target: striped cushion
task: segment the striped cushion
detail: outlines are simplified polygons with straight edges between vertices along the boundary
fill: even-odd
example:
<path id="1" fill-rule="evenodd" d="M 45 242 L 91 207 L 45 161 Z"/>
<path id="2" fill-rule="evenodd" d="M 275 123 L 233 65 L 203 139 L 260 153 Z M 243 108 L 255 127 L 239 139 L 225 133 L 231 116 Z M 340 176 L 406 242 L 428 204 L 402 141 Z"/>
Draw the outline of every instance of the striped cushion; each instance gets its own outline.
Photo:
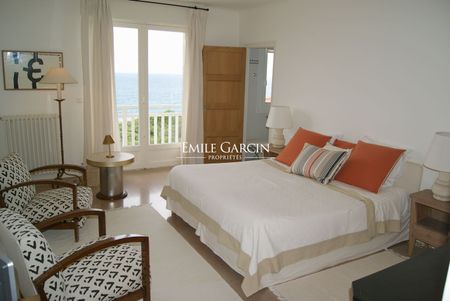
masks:
<path id="1" fill-rule="evenodd" d="M 328 184 L 334 177 L 349 157 L 350 151 L 335 151 L 317 147 L 306 143 L 303 149 L 292 165 L 290 171 L 292 173 L 312 178 L 323 184 Z"/>

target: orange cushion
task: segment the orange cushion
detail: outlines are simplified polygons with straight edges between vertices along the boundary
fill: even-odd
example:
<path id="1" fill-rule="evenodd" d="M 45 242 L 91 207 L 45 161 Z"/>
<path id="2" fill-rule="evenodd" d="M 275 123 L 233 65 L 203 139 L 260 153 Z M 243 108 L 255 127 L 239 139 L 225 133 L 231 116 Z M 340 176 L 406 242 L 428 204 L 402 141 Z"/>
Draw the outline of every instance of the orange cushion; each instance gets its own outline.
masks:
<path id="1" fill-rule="evenodd" d="M 323 147 L 331 138 L 331 136 L 327 136 L 314 132 L 299 128 L 295 134 L 286 146 L 281 152 L 275 159 L 280 162 L 285 164 L 290 165 L 295 161 L 299 154 L 302 150 L 305 143 L 308 143 L 315 146 L 319 147 Z"/>
<path id="2" fill-rule="evenodd" d="M 342 182 L 365 189 L 372 192 L 377 193 L 392 169 L 405 150 L 401 149 L 396 149 L 379 145 L 366 143 L 362 141 L 358 141 L 346 163 L 334 179 Z"/>
<path id="3" fill-rule="evenodd" d="M 336 139 L 333 144 L 334 146 L 345 149 L 353 149 L 356 145 L 356 144 L 343 140 Z"/>

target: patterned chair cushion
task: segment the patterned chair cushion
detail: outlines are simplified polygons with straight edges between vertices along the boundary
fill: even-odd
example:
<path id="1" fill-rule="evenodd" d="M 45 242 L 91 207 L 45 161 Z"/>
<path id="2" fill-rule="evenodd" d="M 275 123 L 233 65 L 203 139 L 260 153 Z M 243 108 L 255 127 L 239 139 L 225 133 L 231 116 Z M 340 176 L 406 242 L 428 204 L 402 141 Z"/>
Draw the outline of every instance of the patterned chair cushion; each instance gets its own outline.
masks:
<path id="1" fill-rule="evenodd" d="M 72 189 L 64 187 L 66 188 L 61 188 L 48 190 L 38 193 L 24 209 L 22 213 L 30 222 L 34 224 L 58 215 L 62 213 L 73 211 L 72 196 Z M 83 209 L 90 208 L 92 204 L 92 192 L 91 188 L 82 186 L 77 186 L 77 198 L 79 209 Z M 80 226 L 83 225 L 86 218 L 84 216 L 80 221 Z"/>
<path id="2" fill-rule="evenodd" d="M 20 183 L 29 181 L 31 180 L 31 176 L 24 162 L 18 155 L 13 153 L 8 155 L 0 160 L 0 190 Z M 4 194 L 4 200 L 7 207 L 17 213 L 22 213 L 24 209 L 28 204 L 35 194 L 35 187 L 32 185 L 19 188 L 10 191 Z"/>
<path id="3" fill-rule="evenodd" d="M 64 276 L 66 287 L 67 300 L 71 301 L 76 300 L 113 300 L 136 290 L 142 287 L 142 264 L 141 253 L 134 248 L 128 245 L 119 245 L 104 249 L 99 251 L 82 259 L 67 267 L 64 271 Z M 66 257 L 85 246 L 94 243 L 91 242 L 68 252 L 62 255 L 59 260 Z M 103 237 L 98 240 L 104 240 L 107 237 Z"/>
<path id="4" fill-rule="evenodd" d="M 40 231 L 35 228 L 29 221 L 22 216 L 6 208 L 0 208 L 0 223 L 13 235 L 22 251 L 22 254 L 31 279 L 35 279 L 51 267 L 58 261 L 50 246 Z M 57 300 L 59 301 L 66 300 L 64 281 L 60 272 L 46 281 L 44 290 L 49 300 Z"/>

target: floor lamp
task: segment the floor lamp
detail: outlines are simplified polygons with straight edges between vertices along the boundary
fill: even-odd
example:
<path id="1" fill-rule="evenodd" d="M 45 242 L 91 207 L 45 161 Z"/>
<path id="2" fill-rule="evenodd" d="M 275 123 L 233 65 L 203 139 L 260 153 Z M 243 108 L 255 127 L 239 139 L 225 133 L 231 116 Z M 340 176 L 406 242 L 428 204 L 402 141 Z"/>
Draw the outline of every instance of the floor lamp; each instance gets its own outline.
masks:
<path id="1" fill-rule="evenodd" d="M 63 68 L 50 68 L 44 76 L 38 83 L 45 84 L 56 84 L 57 92 L 57 96 L 54 100 L 58 102 L 59 117 L 60 139 L 61 164 L 63 165 L 65 164 L 64 157 L 63 134 L 62 119 L 61 102 L 65 100 L 62 96 L 62 84 L 72 84 L 78 82 Z M 63 178 L 62 177 L 65 173 L 64 167 L 62 167 L 58 170 L 57 179 Z"/>

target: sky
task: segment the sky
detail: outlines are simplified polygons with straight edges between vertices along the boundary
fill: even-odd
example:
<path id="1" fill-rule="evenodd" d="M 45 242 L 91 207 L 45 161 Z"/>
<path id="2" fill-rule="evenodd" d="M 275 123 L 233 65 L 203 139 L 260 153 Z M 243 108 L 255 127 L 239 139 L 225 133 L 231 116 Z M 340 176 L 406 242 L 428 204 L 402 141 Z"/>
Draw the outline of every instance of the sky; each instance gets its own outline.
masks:
<path id="1" fill-rule="evenodd" d="M 183 70 L 184 54 L 184 33 L 167 31 L 148 30 L 148 69 L 150 74 L 182 74 Z M 114 27 L 114 41 L 115 73 L 138 73 L 138 28 Z"/>

